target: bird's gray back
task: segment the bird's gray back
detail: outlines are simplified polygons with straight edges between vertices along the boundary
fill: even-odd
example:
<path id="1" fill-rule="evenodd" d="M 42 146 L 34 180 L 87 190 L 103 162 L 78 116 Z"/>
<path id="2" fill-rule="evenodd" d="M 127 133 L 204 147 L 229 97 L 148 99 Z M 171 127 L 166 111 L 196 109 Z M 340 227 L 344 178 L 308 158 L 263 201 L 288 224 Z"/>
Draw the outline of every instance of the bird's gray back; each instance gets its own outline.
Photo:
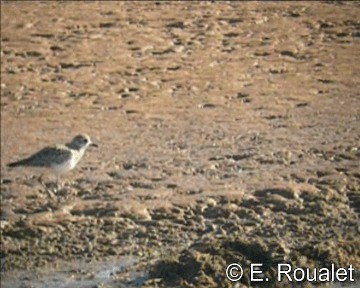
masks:
<path id="1" fill-rule="evenodd" d="M 42 167 L 50 167 L 54 165 L 59 165 L 71 159 L 72 153 L 70 149 L 63 145 L 55 145 L 46 147 L 34 154 L 27 158 L 23 160 L 18 161 L 19 165 L 27 166 Z"/>

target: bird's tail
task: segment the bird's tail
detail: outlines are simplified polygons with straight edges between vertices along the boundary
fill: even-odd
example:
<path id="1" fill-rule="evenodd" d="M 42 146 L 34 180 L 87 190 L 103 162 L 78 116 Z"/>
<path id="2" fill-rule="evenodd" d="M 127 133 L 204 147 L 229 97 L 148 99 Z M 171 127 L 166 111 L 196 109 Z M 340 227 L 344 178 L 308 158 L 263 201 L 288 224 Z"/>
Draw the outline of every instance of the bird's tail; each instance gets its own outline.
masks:
<path id="1" fill-rule="evenodd" d="M 27 161 L 26 160 L 28 159 L 23 159 L 25 160 L 22 160 L 14 162 L 7 164 L 7 168 L 8 167 L 12 168 L 20 166 L 25 166 L 27 165 Z"/>

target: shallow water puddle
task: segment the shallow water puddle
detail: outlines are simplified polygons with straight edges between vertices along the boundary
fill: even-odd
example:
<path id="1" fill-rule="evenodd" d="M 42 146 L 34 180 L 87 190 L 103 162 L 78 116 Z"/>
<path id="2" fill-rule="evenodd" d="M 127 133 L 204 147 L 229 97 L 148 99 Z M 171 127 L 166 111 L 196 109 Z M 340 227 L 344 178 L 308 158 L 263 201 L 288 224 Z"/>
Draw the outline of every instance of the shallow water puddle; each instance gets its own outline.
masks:
<path id="1" fill-rule="evenodd" d="M 56 263 L 57 269 L 51 268 L 47 270 L 37 271 L 32 271 L 20 270 L 8 272 L 2 272 L 1 277 L 1 287 L 5 288 L 42 287 L 53 287 L 64 288 L 77 287 L 81 288 L 92 287 L 99 285 L 105 285 L 112 288 L 116 281 L 116 287 L 139 287 L 146 278 L 145 273 L 131 271 L 130 267 L 138 261 L 135 256 L 123 256 L 123 257 L 102 262 L 87 263 L 83 261 L 68 263 Z M 122 273 L 126 273 L 126 277 L 117 277 Z"/>

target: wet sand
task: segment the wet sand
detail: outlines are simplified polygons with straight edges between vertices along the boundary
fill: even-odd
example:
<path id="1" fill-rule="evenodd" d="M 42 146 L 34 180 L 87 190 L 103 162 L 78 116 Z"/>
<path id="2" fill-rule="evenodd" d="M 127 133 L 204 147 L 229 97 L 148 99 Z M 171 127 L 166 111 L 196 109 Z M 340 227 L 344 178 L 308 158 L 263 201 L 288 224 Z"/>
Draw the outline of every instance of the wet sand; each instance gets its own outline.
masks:
<path id="1" fill-rule="evenodd" d="M 231 261 L 247 265 L 255 261 L 267 264 L 266 276 L 274 280 L 273 265 L 282 261 L 303 267 L 326 267 L 332 262 L 339 268 L 351 265 L 360 271 L 360 174 L 359 15 L 359 3 L 341 2 L 219 3 L 107 2 L 103 3 L 1 2 L 1 243 L 2 287 L 13 287 L 13 279 L 24 269 L 30 273 L 21 284 L 38 283 L 34 270 L 61 279 L 91 275 L 126 257 L 134 260 L 114 272 L 114 278 L 84 282 L 85 288 L 103 284 L 107 287 L 143 286 L 148 287 L 233 287 L 233 283 L 225 279 L 225 266 Z M 30 154 L 48 144 L 67 142 L 80 131 L 89 134 L 100 147 L 88 151 L 76 169 L 62 178 L 63 188 L 51 197 L 53 177 L 45 173 L 42 184 L 37 177 L 44 172 L 31 169 L 8 169 L 5 164 Z M 75 265 L 82 261 L 98 266 L 57 275 L 57 266 L 62 261 Z M 244 276 L 239 285 L 248 285 L 250 280 Z M 273 288 L 286 285 L 272 282 Z"/>

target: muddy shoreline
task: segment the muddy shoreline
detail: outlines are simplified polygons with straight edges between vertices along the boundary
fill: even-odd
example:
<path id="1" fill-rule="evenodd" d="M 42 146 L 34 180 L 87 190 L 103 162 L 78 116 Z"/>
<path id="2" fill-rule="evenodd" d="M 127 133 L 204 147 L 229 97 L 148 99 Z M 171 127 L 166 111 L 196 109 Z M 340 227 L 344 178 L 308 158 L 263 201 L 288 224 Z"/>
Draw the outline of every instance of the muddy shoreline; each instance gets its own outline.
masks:
<path id="1" fill-rule="evenodd" d="M 99 3 L 1 2 L 1 287 L 44 287 L 48 285 L 90 287 L 234 287 L 234 283 L 226 280 L 224 270 L 229 263 L 242 263 L 247 275 L 249 264 L 258 261 L 265 264 L 264 275 L 271 280 L 264 286 L 251 284 L 248 276 L 242 278 L 237 287 L 288 287 L 289 283 L 276 283 L 274 268 L 278 263 L 289 263 L 295 267 L 355 267 L 357 280 L 360 268 L 360 164 L 359 21 L 360 5 L 356 2 L 323 2 L 239 3 L 111 2 Z M 66 142 L 80 132 L 89 134 L 100 148 L 89 150 L 76 169 L 62 178 L 62 188 L 55 192 L 52 175 L 45 171 L 33 169 L 9 169 L 6 164 L 27 155 L 49 144 Z"/>

